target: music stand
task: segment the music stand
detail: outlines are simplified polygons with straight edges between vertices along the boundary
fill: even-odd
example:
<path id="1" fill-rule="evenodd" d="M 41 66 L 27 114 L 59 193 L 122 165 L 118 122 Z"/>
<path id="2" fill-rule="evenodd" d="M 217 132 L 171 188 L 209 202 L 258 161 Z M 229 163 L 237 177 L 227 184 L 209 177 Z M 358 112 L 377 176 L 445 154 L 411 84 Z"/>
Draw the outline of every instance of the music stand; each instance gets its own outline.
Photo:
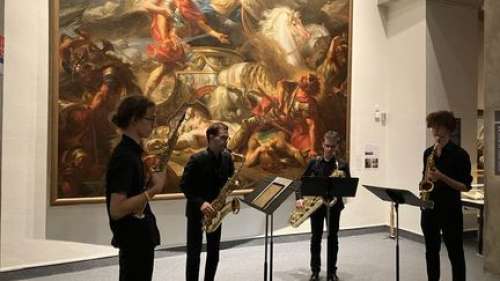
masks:
<path id="1" fill-rule="evenodd" d="M 398 189 L 376 186 L 362 185 L 379 198 L 384 201 L 392 202 L 395 204 L 396 218 L 396 280 L 399 281 L 400 279 L 400 269 L 399 264 L 400 260 L 399 249 L 399 204 L 405 204 L 422 208 L 424 209 L 429 208 L 433 208 L 434 203 L 431 201 L 424 201 L 415 196 L 414 194 L 407 190 Z"/>
<path id="2" fill-rule="evenodd" d="M 264 281 L 268 280 L 272 281 L 273 277 L 273 213 L 294 191 L 299 182 L 284 178 L 271 176 L 263 179 L 256 185 L 253 191 L 245 195 L 242 201 L 248 205 L 262 212 L 266 215 L 265 238 L 265 248 L 264 271 Z M 268 250 L 268 243 L 270 244 Z M 268 261 L 268 255 L 269 257 L 269 264 Z"/>
<path id="3" fill-rule="evenodd" d="M 330 200 L 336 197 L 354 197 L 356 193 L 359 178 L 323 177 L 303 177 L 302 180 L 301 192 L 303 196 L 319 196 L 323 197 L 327 206 L 326 209 L 327 231 L 327 243 L 329 243 L 331 234 L 330 231 Z M 329 245 L 327 245 L 327 276 L 331 275 L 330 269 L 328 265 L 329 263 Z"/>

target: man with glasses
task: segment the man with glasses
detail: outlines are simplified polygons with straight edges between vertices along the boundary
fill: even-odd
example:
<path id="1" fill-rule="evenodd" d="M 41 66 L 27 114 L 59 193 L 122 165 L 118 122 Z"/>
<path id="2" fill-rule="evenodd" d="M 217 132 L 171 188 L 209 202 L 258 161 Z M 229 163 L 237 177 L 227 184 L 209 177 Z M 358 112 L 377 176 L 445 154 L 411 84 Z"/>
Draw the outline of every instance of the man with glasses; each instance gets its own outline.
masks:
<path id="1" fill-rule="evenodd" d="M 119 248 L 119 281 L 148 281 L 152 280 L 154 261 L 154 248 L 161 243 L 155 217 L 149 205 L 149 201 L 157 194 L 161 192 L 165 183 L 166 172 L 152 172 L 149 180 L 146 179 L 144 165 L 142 157 L 143 151 L 141 144 L 142 139 L 149 137 L 153 129 L 155 108 L 154 103 L 142 96 L 129 96 L 122 101 L 111 121 L 122 131 L 122 140 L 115 148 L 109 161 L 106 177 L 106 205 L 111 229 L 113 234 L 112 245 Z"/>
<path id="2" fill-rule="evenodd" d="M 327 203 L 333 200 L 337 200 L 333 205 L 328 207 L 324 205 L 311 214 L 310 219 L 312 235 L 310 245 L 310 251 L 311 255 L 310 264 L 312 274 L 309 281 L 319 281 L 319 274 L 321 267 L 321 243 L 323 232 L 323 228 L 327 213 L 327 208 L 330 208 L 330 217 L 327 223 L 329 235 L 327 245 L 328 248 L 327 281 L 335 281 L 339 280 L 336 273 L 337 269 L 336 265 L 338 252 L 338 235 L 340 215 L 344 205 L 342 198 L 325 198 Z M 323 155 L 315 158 L 310 161 L 302 177 L 314 176 L 317 177 L 330 177 L 335 170 L 342 171 L 346 177 L 350 177 L 349 167 L 347 163 L 336 157 L 336 153 L 340 140 L 337 132 L 333 131 L 329 131 L 324 134 L 322 146 L 323 150 Z M 296 191 L 296 208 L 304 208 L 304 201 L 302 196 L 301 187 Z"/>

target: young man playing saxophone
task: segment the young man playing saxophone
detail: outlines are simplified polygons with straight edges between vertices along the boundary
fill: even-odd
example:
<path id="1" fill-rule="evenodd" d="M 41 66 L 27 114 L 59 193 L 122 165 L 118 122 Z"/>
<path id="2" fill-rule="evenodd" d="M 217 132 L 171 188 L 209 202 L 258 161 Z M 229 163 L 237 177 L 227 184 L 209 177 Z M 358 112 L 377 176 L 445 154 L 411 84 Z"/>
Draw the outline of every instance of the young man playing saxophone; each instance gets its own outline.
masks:
<path id="1" fill-rule="evenodd" d="M 180 187 L 187 199 L 186 209 L 187 223 L 187 251 L 186 274 L 186 281 L 198 281 L 199 275 L 200 255 L 202 243 L 202 222 L 204 215 L 214 214 L 217 210 L 210 204 L 219 194 L 222 188 L 234 172 L 234 164 L 230 154 L 226 149 L 228 138 L 228 127 L 222 123 L 214 123 L 207 129 L 206 134 L 208 145 L 207 149 L 192 155 L 185 167 L 181 180 Z M 217 230 L 211 233 L 206 233 L 207 243 L 207 256 L 204 281 L 213 281 L 215 276 L 219 258 L 219 250 L 221 235 L 221 226 Z"/>
<path id="2" fill-rule="evenodd" d="M 321 177 L 328 177 L 339 172 L 346 177 L 350 177 L 349 165 L 344 161 L 337 159 L 336 154 L 339 144 L 340 139 L 338 135 L 335 131 L 329 131 L 324 134 L 322 145 L 323 151 L 323 155 L 315 158 L 309 162 L 305 171 L 302 177 L 312 176 Z M 337 269 L 336 265 L 338 252 L 338 235 L 340 215 L 344 205 L 342 198 L 325 198 L 327 203 L 331 200 L 337 200 L 330 208 L 330 217 L 327 223 L 329 234 L 327 247 L 328 249 L 327 281 L 335 281 L 339 280 L 336 273 Z M 323 205 L 312 214 L 310 218 L 312 235 L 310 245 L 310 251 L 311 255 L 310 264 L 312 274 L 309 281 L 319 281 L 319 274 L 321 266 L 321 243 L 323 232 L 323 228 L 327 213 L 327 206 Z M 301 193 L 302 187 L 296 191 L 296 208 L 304 208 L 304 201 Z"/>
<path id="3" fill-rule="evenodd" d="M 461 198 L 461 192 L 470 190 L 472 181 L 470 157 L 466 151 L 456 144 L 450 141 L 450 137 L 456 126 L 456 121 L 452 112 L 446 111 L 431 112 L 427 117 L 427 127 L 431 128 L 433 137 L 437 140 L 435 144 L 424 151 L 424 175 L 421 185 L 425 182 L 431 182 L 435 185 L 429 195 L 429 200 L 434 202 L 434 209 L 422 209 L 421 218 L 421 225 L 425 239 L 428 281 L 438 281 L 440 277 L 440 261 L 441 233 L 446 246 L 451 264 L 453 281 L 466 281 L 465 262 L 463 247 L 463 218 Z M 428 169 L 429 162 L 433 168 Z M 432 161 L 427 160 L 432 155 Z"/>
<path id="4" fill-rule="evenodd" d="M 122 140 L 114 149 L 108 164 L 106 179 L 106 205 L 109 218 L 109 223 L 113 234 L 112 245 L 119 248 L 119 281 L 152 281 L 154 262 L 154 248 L 161 243 L 155 217 L 149 205 L 149 201 L 157 194 L 161 192 L 165 183 L 166 174 L 165 170 L 158 172 L 152 172 L 149 181 L 145 174 L 142 156 L 143 151 L 141 141 L 151 134 L 155 120 L 155 103 L 142 96 L 129 96 L 121 102 L 112 120 L 115 125 L 122 130 Z"/>

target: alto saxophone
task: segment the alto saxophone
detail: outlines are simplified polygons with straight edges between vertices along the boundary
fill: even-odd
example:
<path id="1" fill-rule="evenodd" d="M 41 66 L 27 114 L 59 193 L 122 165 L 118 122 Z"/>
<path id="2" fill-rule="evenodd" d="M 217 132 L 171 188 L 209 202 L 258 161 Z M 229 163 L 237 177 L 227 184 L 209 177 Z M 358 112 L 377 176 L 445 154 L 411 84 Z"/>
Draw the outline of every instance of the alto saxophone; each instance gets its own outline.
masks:
<path id="1" fill-rule="evenodd" d="M 182 115 L 175 125 L 174 129 L 170 132 L 167 141 L 160 141 L 152 142 L 147 145 L 147 150 L 149 155 L 153 155 L 158 157 L 158 164 L 151 167 L 151 172 L 160 172 L 164 171 L 167 166 L 169 159 L 170 159 L 178 140 L 179 136 L 179 130 L 182 124 L 186 117 L 186 108 L 182 107 L 183 111 L 182 110 Z"/>
<path id="2" fill-rule="evenodd" d="M 166 169 L 169 160 L 172 154 L 178 139 L 179 135 L 179 129 L 186 116 L 186 107 L 182 107 L 179 109 L 183 110 L 182 115 L 175 125 L 174 129 L 170 132 L 167 140 L 165 141 L 157 140 L 146 144 L 146 148 L 148 155 L 154 157 L 158 157 L 158 163 L 152 166 L 148 167 L 149 172 L 162 172 Z M 146 203 L 143 208 L 138 212 L 133 215 L 139 218 L 144 218 L 144 211 L 147 205 Z M 175 112 L 171 120 L 176 116 L 178 112 Z M 146 188 L 148 187 L 146 183 Z"/>
<path id="3" fill-rule="evenodd" d="M 234 214 L 238 213 L 240 209 L 240 203 L 238 198 L 233 198 L 229 201 L 226 201 L 227 198 L 231 193 L 233 191 L 239 187 L 238 175 L 240 171 L 241 171 L 245 161 L 245 157 L 242 155 L 234 153 L 230 153 L 233 157 L 241 159 L 241 165 L 228 180 L 222 188 L 219 194 L 211 203 L 216 212 L 208 215 L 204 215 L 202 225 L 203 230 L 209 233 L 216 231 L 221 224 L 224 217 L 231 212 Z"/>
<path id="4" fill-rule="evenodd" d="M 434 184 L 429 178 L 429 172 L 435 169 L 435 156 L 437 149 L 437 145 L 434 145 L 433 149 L 430 155 L 427 157 L 426 162 L 426 168 L 424 172 L 424 176 L 423 180 L 419 185 L 420 199 L 427 202 L 430 198 L 430 194 L 433 190 L 434 188 Z"/>
<path id="5" fill-rule="evenodd" d="M 307 218 L 324 204 L 330 207 L 336 204 L 338 198 L 334 198 L 330 201 L 327 201 L 320 196 L 304 196 L 303 201 L 303 208 L 295 208 L 292 212 L 289 218 L 289 222 L 292 227 L 297 227 L 301 225 Z M 341 177 L 341 178 L 345 177 L 345 172 L 339 169 L 339 164 L 337 160 L 336 165 L 336 169 L 331 173 L 329 177 Z"/>

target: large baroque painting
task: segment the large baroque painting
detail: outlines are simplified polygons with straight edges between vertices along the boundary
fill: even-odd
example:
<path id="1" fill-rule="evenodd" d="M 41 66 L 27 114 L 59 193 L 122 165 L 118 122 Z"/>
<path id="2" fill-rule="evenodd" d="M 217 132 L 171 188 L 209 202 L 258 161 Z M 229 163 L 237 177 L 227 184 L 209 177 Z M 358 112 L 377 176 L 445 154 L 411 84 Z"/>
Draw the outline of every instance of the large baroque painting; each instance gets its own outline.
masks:
<path id="1" fill-rule="evenodd" d="M 106 164 L 113 147 L 119 141 L 119 133 L 110 121 L 110 115 L 124 95 L 146 95 L 157 104 L 156 128 L 145 144 L 147 152 L 174 140 L 167 168 L 168 177 L 162 198 L 181 198 L 178 185 L 184 166 L 190 155 L 206 147 L 205 129 L 213 122 L 221 121 L 228 125 L 230 133 L 228 148 L 246 157 L 238 160 L 244 169 L 239 173 L 241 190 L 248 190 L 262 178 L 272 175 L 295 179 L 301 174 L 308 160 L 321 152 L 321 137 L 326 130 L 336 130 L 342 138 L 340 157 L 346 157 L 348 132 L 351 5 L 351 0 L 62 0 L 54 0 L 51 9 L 51 113 L 52 138 L 51 145 L 51 200 L 53 204 L 67 204 L 103 201 Z"/>

